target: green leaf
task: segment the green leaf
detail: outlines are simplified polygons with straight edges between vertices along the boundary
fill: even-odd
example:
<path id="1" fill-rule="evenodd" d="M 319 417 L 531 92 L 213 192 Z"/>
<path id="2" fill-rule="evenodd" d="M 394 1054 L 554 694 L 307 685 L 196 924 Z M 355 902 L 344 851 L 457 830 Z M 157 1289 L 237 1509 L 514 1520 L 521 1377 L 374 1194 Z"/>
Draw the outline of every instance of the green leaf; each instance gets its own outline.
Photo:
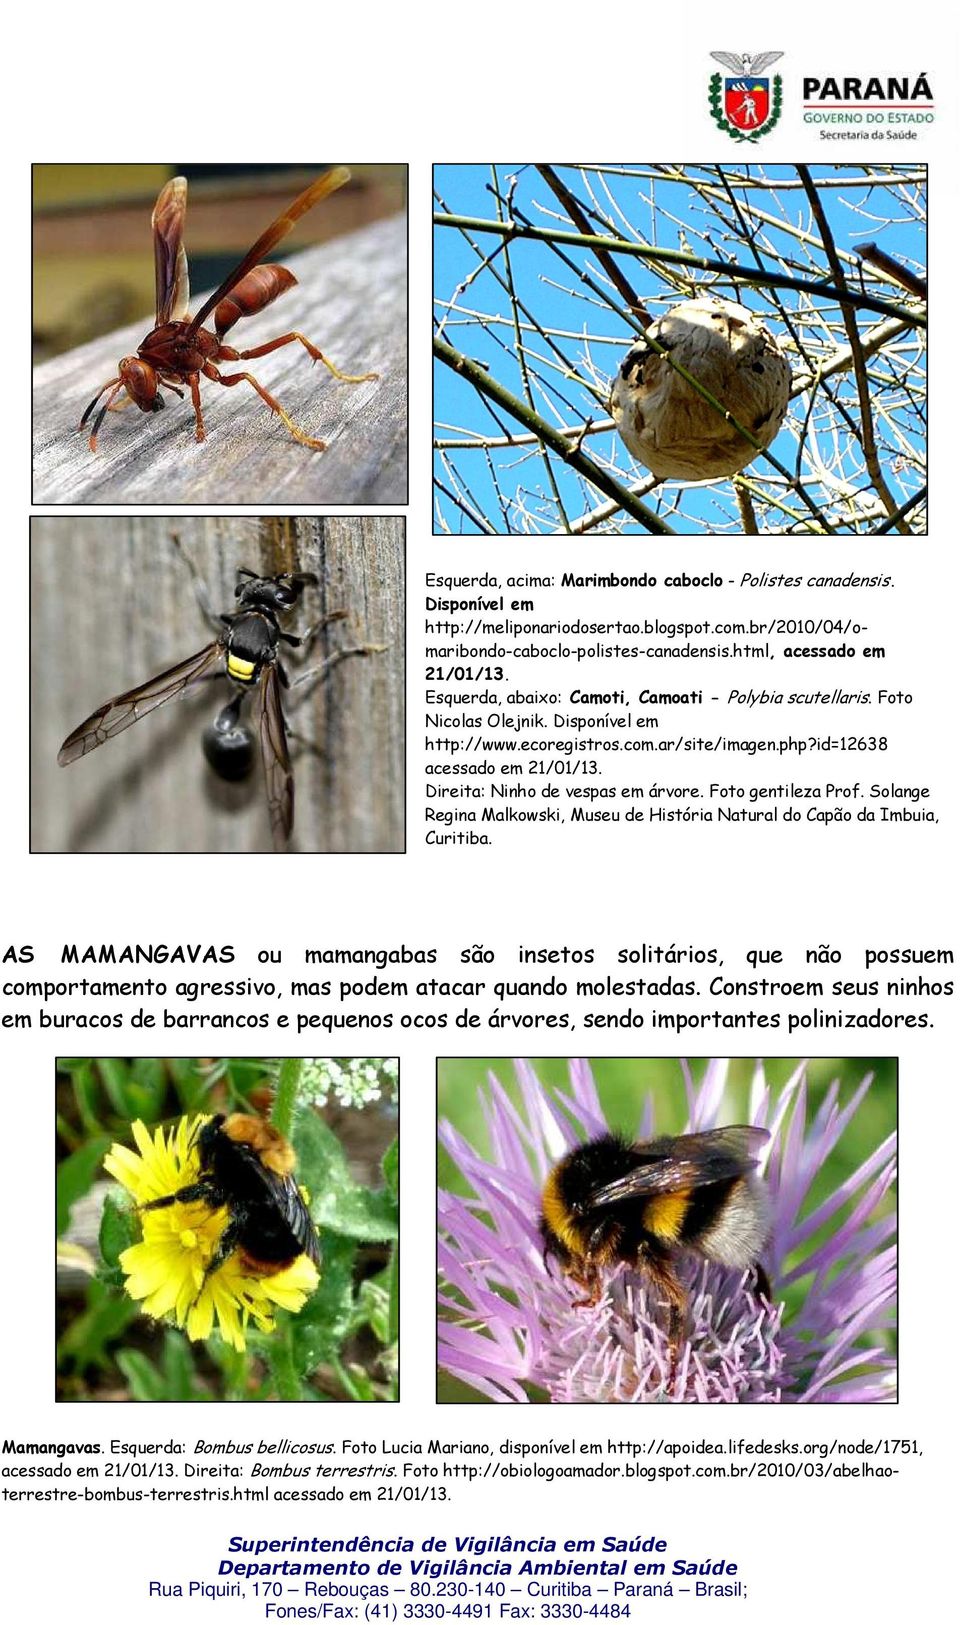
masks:
<path id="1" fill-rule="evenodd" d="M 384 1288 L 371 1278 L 361 1284 L 357 1300 L 358 1324 L 368 1324 L 379 1343 L 386 1344 L 389 1340 L 389 1297 Z"/>
<path id="2" fill-rule="evenodd" d="M 355 1183 L 350 1173 L 345 1152 L 338 1139 L 320 1117 L 311 1113 L 298 1118 L 293 1137 L 299 1160 L 299 1180 L 309 1189 L 311 1213 L 322 1228 L 359 1241 L 391 1241 L 398 1235 L 396 1200 L 385 1190 L 373 1192 Z"/>
<path id="3" fill-rule="evenodd" d="M 127 1109 L 126 1092 L 129 1070 L 126 1061 L 118 1058 L 96 1058 L 95 1064 L 111 1105 L 116 1113 L 127 1120 L 131 1118 Z"/>
<path id="4" fill-rule="evenodd" d="M 374 1383 L 361 1367 L 354 1365 L 347 1367 L 339 1364 L 338 1369 L 341 1380 L 350 1396 L 355 1402 L 369 1402 L 378 1400 L 380 1396 Z"/>
<path id="5" fill-rule="evenodd" d="M 127 1201 L 114 1192 L 109 1192 L 104 1202 L 99 1232 L 99 1242 L 101 1257 L 107 1267 L 113 1269 L 118 1267 L 120 1254 L 140 1238 L 134 1211 Z"/>
<path id="6" fill-rule="evenodd" d="M 354 1313 L 353 1272 L 356 1248 L 353 1242 L 331 1234 L 323 1238 L 323 1255 L 320 1285 L 298 1314 L 290 1319 L 295 1370 L 302 1376 L 310 1374 L 323 1362 L 332 1360 L 338 1353 L 352 1326 Z"/>
<path id="7" fill-rule="evenodd" d="M 386 1272 L 389 1303 L 389 1316 L 386 1336 L 383 1340 L 386 1345 L 395 1345 L 399 1338 L 399 1257 L 398 1248 L 395 1243 L 391 1248 Z"/>
<path id="8" fill-rule="evenodd" d="M 56 1220 L 57 1234 L 62 1235 L 68 1229 L 72 1205 L 90 1190 L 101 1168 L 103 1157 L 112 1142 L 108 1136 L 100 1136 L 91 1140 L 63 1160 L 57 1168 L 56 1181 Z"/>
<path id="9" fill-rule="evenodd" d="M 159 1118 L 163 1113 L 166 1100 L 168 1083 L 165 1062 L 155 1058 L 136 1058 L 132 1064 L 132 1074 L 128 1081 L 126 1091 L 129 1112 L 132 1118 L 139 1118 L 149 1123 Z"/>
<path id="10" fill-rule="evenodd" d="M 73 1319 L 59 1340 L 57 1348 L 58 1364 L 72 1364 L 81 1372 L 92 1367 L 106 1370 L 110 1365 L 107 1348 L 139 1314 L 138 1306 L 124 1296 L 106 1288 L 99 1281 L 92 1281 L 87 1292 L 87 1307 Z"/>
<path id="11" fill-rule="evenodd" d="M 172 1401 L 207 1401 L 213 1397 L 197 1380 L 192 1350 L 188 1340 L 176 1331 L 168 1330 L 165 1335 L 162 1362 L 162 1368 L 165 1384 L 165 1399 Z"/>
<path id="12" fill-rule="evenodd" d="M 104 1131 L 99 1116 L 99 1091 L 92 1062 L 88 1059 L 80 1060 L 61 1061 L 61 1068 L 69 1073 L 77 1111 L 84 1129 L 87 1135 L 98 1135 Z"/>
<path id="13" fill-rule="evenodd" d="M 312 1206 L 315 1218 L 324 1230 L 332 1231 L 360 1242 L 391 1242 L 398 1237 L 398 1224 L 395 1200 L 385 1191 L 372 1191 L 360 1186 L 353 1185 L 339 1190 L 327 1189 Z"/>
<path id="14" fill-rule="evenodd" d="M 117 1364 L 127 1382 L 132 1400 L 143 1402 L 158 1402 L 167 1398 L 164 1378 L 148 1358 L 138 1351 L 124 1350 L 117 1354 Z"/>
<path id="15" fill-rule="evenodd" d="M 172 1081 L 182 1112 L 188 1114 L 208 1109 L 208 1091 L 205 1081 L 200 1077 L 195 1060 L 186 1058 L 170 1058 L 167 1063 Z"/>
<path id="16" fill-rule="evenodd" d="M 399 1145 L 396 1136 L 384 1154 L 381 1165 L 387 1190 L 397 1201 L 399 1197 Z"/>

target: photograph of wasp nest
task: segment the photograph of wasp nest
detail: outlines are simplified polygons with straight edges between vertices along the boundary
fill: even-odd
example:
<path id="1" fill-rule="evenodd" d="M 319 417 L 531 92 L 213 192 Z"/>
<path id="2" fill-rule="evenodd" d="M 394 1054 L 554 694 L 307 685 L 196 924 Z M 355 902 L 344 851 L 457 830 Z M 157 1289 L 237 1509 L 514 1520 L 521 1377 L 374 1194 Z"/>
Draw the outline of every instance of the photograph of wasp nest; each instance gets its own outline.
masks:
<path id="1" fill-rule="evenodd" d="M 434 533 L 441 535 L 663 535 L 893 536 L 926 534 L 926 171 L 924 165 L 683 164 L 437 165 L 434 174 Z"/>
<path id="2" fill-rule="evenodd" d="M 321 162 L 277 165 L 40 164 L 33 167 L 34 500 L 38 503 L 337 504 L 403 503 L 407 493 L 407 259 L 406 166 Z"/>
<path id="3" fill-rule="evenodd" d="M 47 517 L 34 519 L 31 528 L 31 849 L 36 852 L 127 853 L 378 853 L 404 850 L 404 519 L 392 517 L 286 518 Z"/>

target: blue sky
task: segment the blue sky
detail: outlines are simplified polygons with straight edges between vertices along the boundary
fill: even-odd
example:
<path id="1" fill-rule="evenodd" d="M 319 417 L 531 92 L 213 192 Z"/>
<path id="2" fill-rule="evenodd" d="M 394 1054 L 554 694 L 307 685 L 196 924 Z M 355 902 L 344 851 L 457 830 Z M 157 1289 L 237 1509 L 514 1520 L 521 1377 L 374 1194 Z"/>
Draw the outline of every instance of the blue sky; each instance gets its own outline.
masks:
<path id="1" fill-rule="evenodd" d="M 525 395 L 508 281 L 519 306 L 529 389 L 537 412 L 559 428 L 606 419 L 605 392 L 636 332 L 591 250 L 564 246 L 565 263 L 547 243 L 515 238 L 505 255 L 493 234 L 438 225 L 434 233 L 435 328 L 458 351 L 485 366 L 512 394 Z M 809 282 L 831 275 L 816 223 L 794 166 L 739 163 L 687 167 L 674 179 L 674 166 L 640 164 L 557 168 L 558 174 L 595 220 L 597 232 L 790 274 Z M 439 362 L 435 368 L 436 440 L 456 443 L 436 453 L 434 529 L 454 534 L 504 533 L 554 534 L 594 513 L 591 532 L 644 535 L 641 523 L 621 513 L 595 517 L 607 499 L 554 456 L 548 465 L 539 445 L 478 448 L 476 440 L 525 432 L 498 407 L 494 412 L 471 384 Z M 838 534 L 870 533 L 884 519 L 854 434 L 861 417 L 853 372 L 847 371 L 796 398 L 771 452 L 793 473 L 799 460 L 804 487 Z M 893 304 L 909 296 L 849 258 L 857 245 L 871 241 L 925 276 L 926 246 L 920 166 L 810 165 L 849 283 Z M 736 298 L 764 319 L 782 344 L 795 374 L 828 360 L 846 340 L 837 304 L 802 292 L 735 285 L 731 279 L 682 269 L 679 287 L 667 267 L 620 254 L 617 265 L 653 315 L 695 292 Z M 924 333 L 915 328 L 894 337 L 869 361 L 869 381 L 881 467 L 896 503 L 904 502 L 925 484 Z M 438 211 L 489 220 L 510 208 L 534 226 L 575 229 L 534 166 L 452 165 L 434 171 Z M 695 487 L 667 484 L 643 499 L 679 534 L 738 533 L 742 529 L 731 480 Z M 799 533 L 811 518 L 771 465 L 759 457 L 746 472 L 761 491 L 754 504 L 762 531 Z M 650 479 L 609 429 L 586 436 L 583 449 L 628 486 Z M 886 318 L 861 310 L 856 319 L 862 340 Z M 765 499 L 770 495 L 785 503 L 788 513 Z"/>

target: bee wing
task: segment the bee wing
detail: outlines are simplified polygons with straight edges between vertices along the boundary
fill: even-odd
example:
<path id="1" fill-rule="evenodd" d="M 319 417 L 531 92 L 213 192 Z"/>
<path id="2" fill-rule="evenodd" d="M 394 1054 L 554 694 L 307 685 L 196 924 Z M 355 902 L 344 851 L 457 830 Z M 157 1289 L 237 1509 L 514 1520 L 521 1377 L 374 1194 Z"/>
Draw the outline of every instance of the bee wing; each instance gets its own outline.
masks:
<path id="1" fill-rule="evenodd" d="M 341 165 L 327 171 L 294 200 L 282 214 L 276 218 L 204 304 L 193 319 L 190 332 L 196 332 L 216 305 L 232 291 L 247 273 L 259 264 L 287 235 L 302 215 L 331 193 L 348 182 L 350 178 L 350 171 Z"/>
<path id="2" fill-rule="evenodd" d="M 58 754 L 58 765 L 67 765 L 85 755 L 164 703 L 180 697 L 189 686 L 203 678 L 223 655 L 223 644 L 219 639 L 184 661 L 172 667 L 139 686 L 115 697 L 97 709 L 66 738 Z"/>
<path id="3" fill-rule="evenodd" d="M 272 833 L 276 850 L 283 850 L 290 835 L 293 823 L 294 786 L 280 697 L 280 683 L 278 667 L 274 662 L 264 667 L 260 684 L 260 739 Z"/>
<path id="4" fill-rule="evenodd" d="M 590 1205 L 601 1207 L 638 1196 L 684 1191 L 743 1175 L 753 1167 L 770 1134 L 764 1129 L 742 1125 L 646 1142 L 640 1148 L 647 1159 L 626 1175 L 591 1192 Z"/>
<path id="5" fill-rule="evenodd" d="M 235 1146 L 243 1157 L 246 1168 L 259 1180 L 280 1211 L 299 1247 L 320 1268 L 321 1255 L 317 1231 L 295 1178 L 290 1174 L 282 1175 L 265 1166 L 257 1154 L 244 1144 Z"/>
<path id="6" fill-rule="evenodd" d="M 156 291 L 156 325 L 185 318 L 188 313 L 189 299 L 189 274 L 187 258 L 182 239 L 187 199 L 187 180 L 180 175 L 168 181 L 159 194 L 152 216 L 154 240 Z"/>
<path id="7" fill-rule="evenodd" d="M 319 1269 L 321 1261 L 321 1253 L 316 1228 L 294 1178 L 289 1175 L 282 1182 L 283 1190 L 276 1192 L 285 1218 L 303 1253 L 307 1255 Z"/>

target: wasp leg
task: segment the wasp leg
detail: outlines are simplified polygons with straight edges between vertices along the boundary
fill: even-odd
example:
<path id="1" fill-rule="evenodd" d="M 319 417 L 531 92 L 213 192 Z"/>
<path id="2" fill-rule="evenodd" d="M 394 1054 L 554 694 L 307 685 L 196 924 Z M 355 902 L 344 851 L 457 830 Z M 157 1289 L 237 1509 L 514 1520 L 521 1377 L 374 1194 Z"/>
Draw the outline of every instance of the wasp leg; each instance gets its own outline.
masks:
<path id="1" fill-rule="evenodd" d="M 337 610 L 330 613 L 315 623 L 308 627 L 304 633 L 296 635 L 285 632 L 280 633 L 281 639 L 289 645 L 307 650 L 312 643 L 318 633 L 331 623 L 348 618 L 349 612 L 345 610 Z"/>
<path id="2" fill-rule="evenodd" d="M 197 442 L 203 442 L 207 438 L 203 420 L 199 384 L 199 373 L 194 373 L 189 376 L 189 384 L 196 422 L 195 438 Z"/>
<path id="3" fill-rule="evenodd" d="M 350 382 L 359 382 L 379 379 L 379 373 L 369 372 L 362 375 L 349 375 L 342 371 L 303 335 L 296 330 L 257 347 L 238 353 L 238 359 L 248 359 L 262 357 L 294 341 L 300 342 L 307 350 L 314 362 L 320 361 L 338 380 Z"/>
<path id="4" fill-rule="evenodd" d="M 229 375 L 223 375 L 208 361 L 203 368 L 204 375 L 229 388 L 243 381 L 248 382 L 256 391 L 273 412 L 277 413 L 293 437 L 300 443 L 312 449 L 321 451 L 326 449 L 326 442 L 310 437 L 295 424 L 276 399 L 248 372 Z"/>
<path id="5" fill-rule="evenodd" d="M 322 761 L 326 759 L 323 751 L 317 743 L 287 726 L 286 733 L 288 745 L 296 745 L 301 750 L 309 753 Z"/>
<path id="6" fill-rule="evenodd" d="M 384 652 L 390 645 L 380 645 L 366 644 L 336 651 L 318 666 L 300 674 L 287 682 L 287 686 L 292 689 L 312 680 L 317 684 L 325 681 L 335 667 L 344 660 L 354 656 L 366 656 L 376 653 Z"/>
<path id="7" fill-rule="evenodd" d="M 192 579 L 195 597 L 204 619 L 218 637 L 222 634 L 228 618 L 214 611 L 211 596 L 206 582 L 195 563 L 183 547 L 179 537 L 176 533 L 170 533 L 170 541 L 189 571 Z"/>

